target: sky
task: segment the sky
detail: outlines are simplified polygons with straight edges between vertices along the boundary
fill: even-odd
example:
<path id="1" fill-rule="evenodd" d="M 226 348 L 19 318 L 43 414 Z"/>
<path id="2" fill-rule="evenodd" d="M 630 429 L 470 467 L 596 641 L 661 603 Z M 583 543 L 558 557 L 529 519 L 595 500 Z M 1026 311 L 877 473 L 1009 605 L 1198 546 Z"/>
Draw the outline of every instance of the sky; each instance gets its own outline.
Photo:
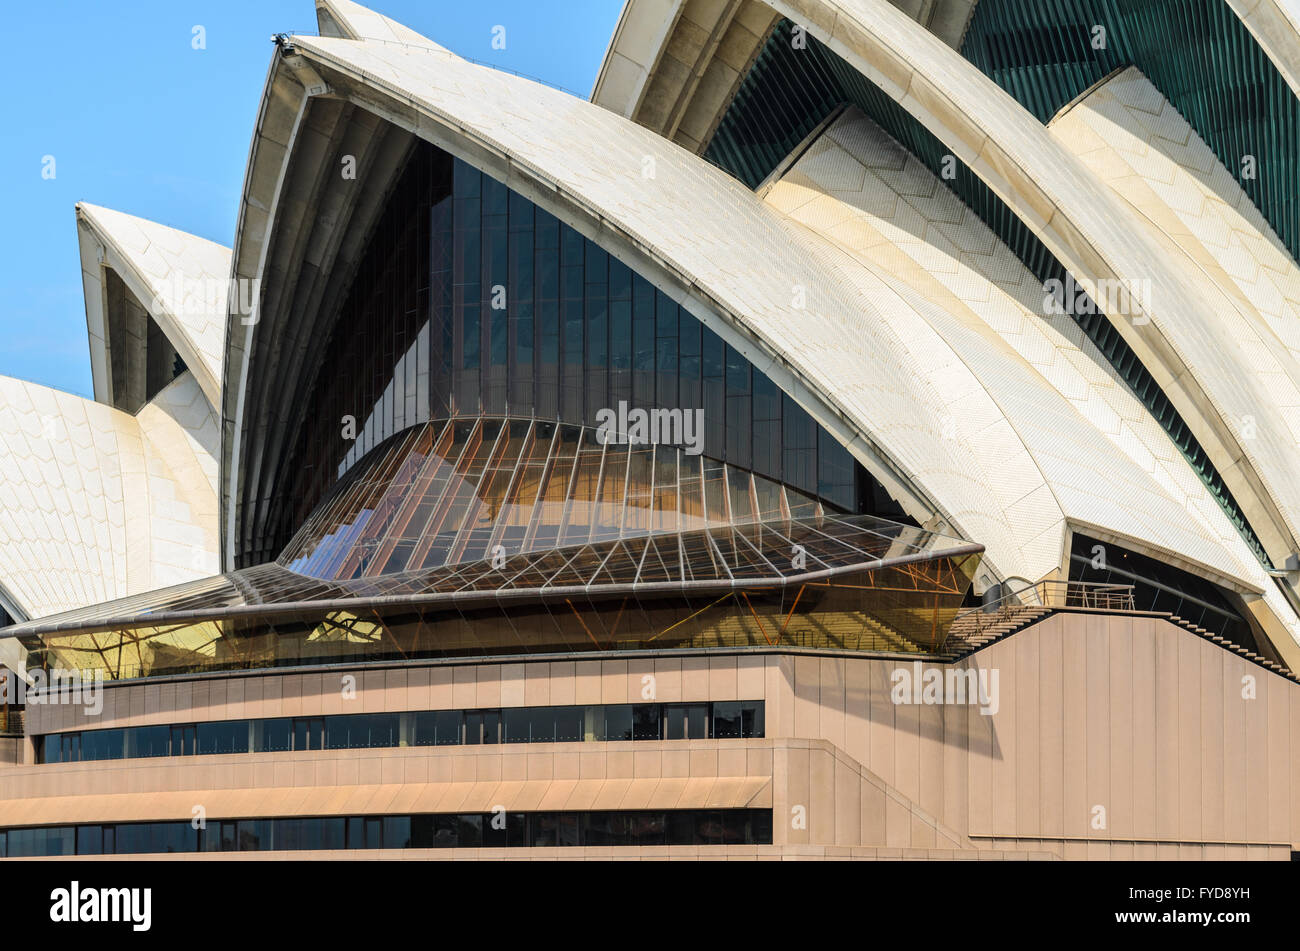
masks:
<path id="1" fill-rule="evenodd" d="M 74 208 L 82 200 L 162 223 L 231 246 L 249 146 L 276 33 L 316 33 L 314 0 L 45 0 L 7 6 L 5 56 L 0 59 L 0 85 L 7 90 L 4 138 L 0 142 L 0 302 L 0 373 L 91 397 L 92 388 Z M 588 97 L 622 6 L 622 0 L 370 0 L 365 4 L 470 59 L 509 69 Z M 505 50 L 493 49 L 493 28 L 505 26 Z M 203 27 L 204 49 L 194 49 L 195 26 Z M 53 157 L 54 178 L 44 178 L 48 155 Z"/>

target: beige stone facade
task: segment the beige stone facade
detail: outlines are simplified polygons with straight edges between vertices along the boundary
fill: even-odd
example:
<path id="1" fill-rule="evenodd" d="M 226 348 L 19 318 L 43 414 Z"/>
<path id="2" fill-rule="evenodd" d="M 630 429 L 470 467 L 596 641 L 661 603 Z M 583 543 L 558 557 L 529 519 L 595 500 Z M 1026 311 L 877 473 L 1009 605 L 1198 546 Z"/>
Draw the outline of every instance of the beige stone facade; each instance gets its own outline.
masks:
<path id="1" fill-rule="evenodd" d="M 37 765 L 29 742 L 24 764 L 0 770 L 0 826 L 187 819 L 202 804 L 209 819 L 506 810 L 537 811 L 771 807 L 774 819 L 771 847 L 664 847 L 660 852 L 677 856 L 904 857 L 947 858 L 988 852 L 1070 859 L 1287 859 L 1300 838 L 1300 686 L 1160 616 L 1060 611 L 957 663 L 956 668 L 998 672 L 991 716 L 971 704 L 894 703 L 894 672 L 915 663 L 911 658 L 757 651 L 723 654 L 487 663 L 255 674 L 108 687 L 97 727 L 363 712 L 635 702 L 651 674 L 658 701 L 765 700 L 767 725 L 764 739 L 655 741 L 303 751 Z M 28 735 L 87 727 L 77 706 L 29 706 Z M 356 676 L 356 699 L 341 698 L 342 675 Z M 557 850 L 520 849 L 512 857 L 551 858 Z M 800 806 L 807 816 L 805 829 L 792 821 Z M 1093 828 L 1101 807 L 1105 828 Z"/>

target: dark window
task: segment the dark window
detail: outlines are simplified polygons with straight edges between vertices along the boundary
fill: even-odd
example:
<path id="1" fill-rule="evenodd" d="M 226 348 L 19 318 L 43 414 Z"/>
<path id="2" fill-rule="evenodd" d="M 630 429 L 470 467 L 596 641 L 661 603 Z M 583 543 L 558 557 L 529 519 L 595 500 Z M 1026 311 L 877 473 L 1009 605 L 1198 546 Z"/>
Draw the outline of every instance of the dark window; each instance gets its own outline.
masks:
<path id="1" fill-rule="evenodd" d="M 462 741 L 462 715 L 460 711 L 419 712 L 415 716 L 415 733 L 414 744 L 419 746 L 438 745 L 459 745 Z"/>
<path id="2" fill-rule="evenodd" d="M 41 763 L 54 763 L 98 759 L 242 753 L 252 752 L 275 752 L 291 750 L 390 748 L 401 745 L 404 728 L 409 744 L 419 746 L 472 744 L 602 741 L 763 737 L 763 701 L 743 701 L 714 704 L 714 730 L 709 732 L 709 704 L 619 704 L 591 706 L 536 707 L 459 711 L 437 711 L 226 721 L 52 734 L 36 738 Z"/>
<path id="3" fill-rule="evenodd" d="M 197 751 L 197 729 L 195 725 L 179 725 L 171 727 L 171 755 L 195 755 Z"/>
<path id="4" fill-rule="evenodd" d="M 233 851 L 512 847 L 529 846 L 638 846 L 712 844 L 771 844 L 771 815 L 769 810 L 677 810 L 663 811 L 542 813 L 509 813 L 280 818 L 213 821 L 199 831 L 184 821 L 48 827 L 0 830 L 0 856 L 21 857 L 30 856 L 214 852 Z"/>
<path id="5" fill-rule="evenodd" d="M 255 751 L 260 752 L 275 752 L 291 750 L 293 739 L 293 727 L 292 720 L 288 718 L 273 719 L 263 720 L 257 723 L 254 735 Z"/>
<path id="6" fill-rule="evenodd" d="M 171 755 L 171 726 L 154 726 L 130 728 L 125 731 L 126 745 L 125 758 L 141 758 Z"/>
<path id="7" fill-rule="evenodd" d="M 664 709 L 665 732 L 663 737 L 668 740 L 693 739 L 707 738 L 708 704 L 690 704 L 688 705 L 666 705 Z"/>
<path id="8" fill-rule="evenodd" d="M 555 730 L 554 741 L 559 742 L 575 742 L 584 740 L 585 724 L 585 709 L 581 707 L 553 707 L 555 718 Z"/>
<path id="9" fill-rule="evenodd" d="M 637 740 L 657 740 L 661 739 L 660 718 L 660 709 L 658 705 L 649 704 L 633 706 L 633 716 L 632 739 Z"/>
<path id="10" fill-rule="evenodd" d="M 606 741 L 616 741 L 631 740 L 633 736 L 633 707 L 629 705 L 609 705 L 604 707 L 603 730 L 599 738 Z"/>
<path id="11" fill-rule="evenodd" d="M 81 759 L 91 761 L 123 758 L 125 750 L 125 732 L 121 729 L 109 729 L 111 730 L 87 731 L 81 735 Z M 73 739 L 74 749 L 78 740 Z M 69 749 L 65 747 L 65 754 L 69 753 Z"/>
<path id="12" fill-rule="evenodd" d="M 76 854 L 89 855 L 102 854 L 104 850 L 104 831 L 102 826 L 96 825 L 78 826 L 76 833 Z"/>
<path id="13" fill-rule="evenodd" d="M 764 736 L 763 707 L 762 702 L 740 701 L 738 702 L 718 702 L 713 704 L 713 737 L 722 739 L 729 738 L 749 738 Z"/>
<path id="14" fill-rule="evenodd" d="M 322 718 L 298 718 L 293 720 L 294 740 L 294 750 L 301 750 L 322 749 L 324 740 L 324 722 Z"/>
<path id="15" fill-rule="evenodd" d="M 197 724 L 198 754 L 222 754 L 242 752 L 248 752 L 249 730 L 249 721 L 220 721 Z"/>

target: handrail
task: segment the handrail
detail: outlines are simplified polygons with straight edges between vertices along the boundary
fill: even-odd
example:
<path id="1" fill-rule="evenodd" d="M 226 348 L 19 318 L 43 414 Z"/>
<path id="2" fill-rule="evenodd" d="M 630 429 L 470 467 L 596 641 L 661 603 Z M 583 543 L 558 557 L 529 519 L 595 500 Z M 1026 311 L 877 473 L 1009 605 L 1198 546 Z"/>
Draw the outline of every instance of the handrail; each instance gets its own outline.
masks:
<path id="1" fill-rule="evenodd" d="M 1121 610 L 1135 610 L 1133 594 L 1136 586 L 1130 584 L 1053 580 L 1044 580 L 1007 593 L 993 602 L 966 609 L 958 614 L 958 618 L 978 613 L 993 613 L 1004 607 L 1038 606 L 1051 608 L 1064 607 L 1082 607 Z"/>
<path id="2" fill-rule="evenodd" d="M 978 637 L 990 629 L 1022 616 L 1034 609 L 1082 608 L 1118 612 L 1135 611 L 1134 585 L 1080 581 L 1044 580 L 1007 593 L 996 600 L 958 613 L 949 628 L 949 635 L 955 631 L 962 637 Z"/>

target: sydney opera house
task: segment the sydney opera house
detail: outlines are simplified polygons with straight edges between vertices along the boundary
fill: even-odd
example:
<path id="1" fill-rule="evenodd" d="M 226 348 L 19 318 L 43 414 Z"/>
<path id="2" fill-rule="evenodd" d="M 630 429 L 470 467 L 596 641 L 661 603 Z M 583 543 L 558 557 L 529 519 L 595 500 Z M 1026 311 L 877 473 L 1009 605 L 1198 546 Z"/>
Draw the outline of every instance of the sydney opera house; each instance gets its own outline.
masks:
<path id="1" fill-rule="evenodd" d="M 627 0 L 588 100 L 468 59 L 350 0 L 316 0 L 317 33 L 275 36 L 229 248 L 92 203 L 75 208 L 95 399 L 0 378 L 0 656 L 10 669 L 0 748 L 0 856 L 172 855 L 183 858 L 544 858 L 1291 859 L 1300 841 L 1300 12 L 1271 0 Z"/>

